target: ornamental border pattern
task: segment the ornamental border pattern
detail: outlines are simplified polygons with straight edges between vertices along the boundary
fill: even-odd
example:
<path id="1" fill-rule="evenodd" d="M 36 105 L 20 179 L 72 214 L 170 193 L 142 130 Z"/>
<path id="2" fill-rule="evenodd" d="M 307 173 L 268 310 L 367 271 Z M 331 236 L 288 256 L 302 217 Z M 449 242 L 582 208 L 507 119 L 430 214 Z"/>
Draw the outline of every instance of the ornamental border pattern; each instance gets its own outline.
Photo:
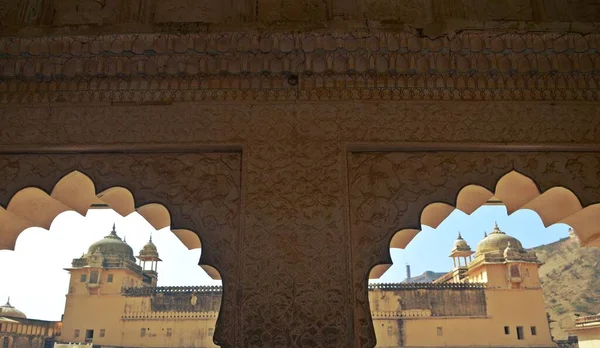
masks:
<path id="1" fill-rule="evenodd" d="M 350 100 L 598 100 L 598 87 L 600 83 L 600 34 L 590 34 L 465 32 L 432 39 L 403 32 L 355 33 L 305 33 L 224 32 L 203 34 L 153 34 L 86 36 L 64 36 L 33 38 L 0 38 L 0 104 L 63 102 L 116 102 L 235 101 Z"/>
<path id="2" fill-rule="evenodd" d="M 526 74 L 504 75 L 476 74 L 461 75 L 445 74 L 433 75 L 365 74 L 331 75 L 325 74 L 313 75 L 299 75 L 300 85 L 297 89 L 287 83 L 290 76 L 270 76 L 180 77 L 91 78 L 42 81 L 0 80 L 0 104 L 71 103 L 87 103 L 91 102 L 160 103 L 211 101 L 283 101 L 376 100 L 477 100 L 498 101 L 521 100 L 580 101 L 596 101 L 600 99 L 600 75 L 572 74 L 546 74 L 534 76 Z"/>

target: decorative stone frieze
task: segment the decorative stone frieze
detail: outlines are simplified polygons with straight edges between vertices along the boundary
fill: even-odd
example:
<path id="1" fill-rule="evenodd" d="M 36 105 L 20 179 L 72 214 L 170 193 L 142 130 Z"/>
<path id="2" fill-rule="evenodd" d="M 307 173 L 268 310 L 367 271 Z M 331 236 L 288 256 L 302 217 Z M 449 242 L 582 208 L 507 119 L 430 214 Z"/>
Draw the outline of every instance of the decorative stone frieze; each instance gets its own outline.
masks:
<path id="1" fill-rule="evenodd" d="M 596 34 L 528 33 L 524 35 L 489 32 L 468 32 L 433 39 L 398 31 L 362 34 L 306 32 L 298 33 L 228 32 L 202 34 L 157 34 L 47 37 L 33 38 L 0 38 L 0 77 L 40 80 L 49 78 L 62 80 L 74 77 L 186 76 L 268 74 L 272 75 L 291 74 L 363 74 L 367 73 L 388 74 L 457 74 L 488 73 L 505 74 L 590 73 L 600 70 L 600 60 L 597 53 L 600 37 Z"/>

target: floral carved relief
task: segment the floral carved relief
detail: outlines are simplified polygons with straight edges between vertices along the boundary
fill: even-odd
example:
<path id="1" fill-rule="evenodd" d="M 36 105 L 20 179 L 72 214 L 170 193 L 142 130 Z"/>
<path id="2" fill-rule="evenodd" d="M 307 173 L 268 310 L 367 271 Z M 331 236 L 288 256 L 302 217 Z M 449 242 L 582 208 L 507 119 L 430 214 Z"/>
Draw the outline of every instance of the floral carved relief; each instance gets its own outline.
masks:
<path id="1" fill-rule="evenodd" d="M 589 153 L 452 153 L 400 153 L 405 144 L 440 145 L 520 144 L 594 146 L 600 142 L 600 121 L 598 104 L 582 102 L 429 102 L 417 101 L 279 102 L 273 100 L 229 103 L 219 102 L 190 102 L 154 105 L 96 104 L 6 105 L 0 109 L 0 143 L 5 153 L 0 156 L 2 181 L 10 184 L 1 186 L 2 205 L 20 188 L 36 183 L 49 192 L 60 176 L 77 168 L 91 177 L 101 190 L 114 185 L 129 187 L 141 203 L 159 201 L 172 210 L 173 221 L 200 233 L 204 246 L 203 261 L 218 266 L 225 281 L 223 305 L 215 338 L 224 347 L 347 347 L 372 347 L 374 343 L 366 294 L 366 279 L 372 265 L 389 262 L 389 240 L 397 228 L 418 226 L 419 212 L 429 203 L 442 200 L 451 203 L 462 184 L 477 183 L 492 189 L 500 176 L 513 169 L 532 176 L 544 188 L 563 183 L 567 176 L 584 202 L 594 202 L 596 183 L 597 159 Z M 112 155 L 73 154 L 67 155 L 16 155 L 34 143 L 37 149 L 75 149 L 88 147 L 126 149 L 138 146 L 159 149 L 180 148 L 187 152 L 235 146 L 243 150 L 237 154 L 152 154 Z M 351 149 L 363 146 L 371 150 L 388 149 L 388 153 L 357 152 Z M 108 180 L 114 170 L 117 179 Z"/>
<path id="2" fill-rule="evenodd" d="M 357 152 L 348 154 L 348 170 L 350 209 L 350 225 L 353 261 L 355 306 L 355 326 L 361 341 L 361 347 L 374 347 L 375 339 L 371 326 L 367 292 L 367 276 L 374 265 L 391 263 L 389 251 L 391 237 L 397 232 L 406 228 L 421 229 L 420 217 L 423 210 L 429 204 L 438 202 L 455 205 L 458 192 L 467 185 L 474 184 L 482 186 L 493 192 L 500 177 L 514 170 L 530 177 L 539 185 L 541 193 L 554 186 L 565 186 L 576 194 L 584 206 L 600 201 L 600 155 L 592 152 L 395 152 Z"/>
<path id="3" fill-rule="evenodd" d="M 202 243 L 202 254 L 200 263 L 212 266 L 220 271 L 224 284 L 232 289 L 237 288 L 238 277 L 237 260 L 240 214 L 241 176 L 241 153 L 196 153 L 176 154 L 164 153 L 160 154 L 82 154 L 60 155 L 0 155 L 0 205 L 6 207 L 15 193 L 26 187 L 38 187 L 50 195 L 56 183 L 64 176 L 76 170 L 86 175 L 94 182 L 96 193 L 115 187 L 125 187 L 134 195 L 136 207 L 151 203 L 158 203 L 168 208 L 171 219 L 171 229 L 187 229 L 197 233 Z M 236 315 L 237 292 L 224 290 L 219 324 L 220 332 L 216 333 L 217 338 L 234 343 L 237 334 Z"/>
<path id="4" fill-rule="evenodd" d="M 344 233 L 343 192 L 340 183 L 343 173 L 340 163 L 341 145 L 336 142 L 312 142 L 297 131 L 301 125 L 300 116 L 294 108 L 254 107 L 249 143 L 245 151 L 248 161 L 246 166 L 244 192 L 245 199 L 244 218 L 245 224 L 242 273 L 243 287 L 257 289 L 245 296 L 242 311 L 243 347 L 272 347 L 291 346 L 332 347 L 345 346 L 351 332 L 346 319 L 350 316 L 345 281 L 348 271 L 346 247 L 347 240 Z"/>

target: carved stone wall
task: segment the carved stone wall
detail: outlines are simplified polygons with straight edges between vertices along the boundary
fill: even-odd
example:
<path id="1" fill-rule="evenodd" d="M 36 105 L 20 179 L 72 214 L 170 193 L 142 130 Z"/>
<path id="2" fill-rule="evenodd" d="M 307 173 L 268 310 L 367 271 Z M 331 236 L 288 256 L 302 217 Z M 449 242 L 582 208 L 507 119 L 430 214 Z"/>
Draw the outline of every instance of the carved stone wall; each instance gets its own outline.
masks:
<path id="1" fill-rule="evenodd" d="M 141 203 L 158 202 L 170 208 L 172 228 L 187 228 L 199 233 L 203 249 L 202 262 L 216 267 L 224 280 L 224 296 L 214 340 L 225 347 L 371 347 L 375 345 L 367 297 L 367 276 L 374 265 L 390 263 L 389 246 L 393 234 L 401 228 L 420 228 L 419 217 L 426 204 L 439 201 L 453 204 L 459 190 L 466 184 L 480 184 L 490 189 L 502 175 L 514 169 L 535 178 L 542 188 L 565 185 L 578 194 L 584 205 L 598 201 L 598 160 L 595 153 L 600 147 L 598 6 L 594 1 L 525 1 L 417 0 L 404 2 L 360 0 L 242 1 L 127 0 L 79 1 L 0 1 L 0 203 L 5 208 L 14 193 L 26 186 L 37 186 L 49 193 L 56 181 L 73 170 L 80 170 L 97 184 L 96 191 L 115 185 L 127 186 Z"/>
<path id="2" fill-rule="evenodd" d="M 228 320 L 217 332 L 217 340 L 226 347 L 239 346 L 345 346 L 370 347 L 374 345 L 367 296 L 367 276 L 372 266 L 389 262 L 389 238 L 400 228 L 419 227 L 419 214 L 427 204 L 439 201 L 453 204 L 458 191 L 465 185 L 475 183 L 492 189 L 499 177 L 514 169 L 533 177 L 543 189 L 564 184 L 578 194 L 585 205 L 598 200 L 598 155 L 577 147 L 598 144 L 598 105 L 593 103 L 503 102 L 395 102 L 377 103 L 356 101 L 351 103 L 322 102 L 318 103 L 272 104 L 176 103 L 166 106 L 57 105 L 50 107 L 2 107 L 2 140 L 5 151 L 17 152 L 33 143 L 50 147 L 48 151 L 64 151 L 63 147 L 86 149 L 152 147 L 168 149 L 177 144 L 182 150 L 211 145 L 242 144 L 241 184 L 234 174 L 240 168 L 239 155 L 98 154 L 76 155 L 3 155 L 3 205 L 18 188 L 36 184 L 47 190 L 63 175 L 77 168 L 93 178 L 102 188 L 114 185 L 129 187 L 142 201 L 160 201 L 173 210 L 173 227 L 193 225 L 200 234 L 205 252 L 202 261 L 215 265 L 223 275 L 225 290 L 220 320 Z M 578 152 L 470 152 L 469 147 L 503 143 L 560 145 Z M 198 206 L 176 198 L 182 191 L 218 197 L 229 205 Z M 416 152 L 404 149 L 428 144 L 439 146 L 466 146 L 466 151 Z M 220 192 L 221 184 L 210 175 L 224 171 L 228 190 Z M 238 204 L 241 208 L 243 225 L 235 225 Z M 364 147 L 392 152 L 376 153 L 353 150 Z M 212 218 L 216 213 L 217 229 L 210 229 Z M 174 189 L 172 182 L 181 182 L 181 189 Z"/>

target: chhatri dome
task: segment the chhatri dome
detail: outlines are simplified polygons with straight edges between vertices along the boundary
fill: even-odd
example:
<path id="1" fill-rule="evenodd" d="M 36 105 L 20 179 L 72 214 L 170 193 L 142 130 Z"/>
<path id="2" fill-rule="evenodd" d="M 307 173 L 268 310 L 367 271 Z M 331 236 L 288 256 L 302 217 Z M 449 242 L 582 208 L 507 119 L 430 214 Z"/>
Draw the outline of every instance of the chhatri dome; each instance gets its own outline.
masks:
<path id="1" fill-rule="evenodd" d="M 158 253 L 157 248 L 153 242 L 152 241 L 152 236 L 150 236 L 150 238 L 148 242 L 142 249 L 139 254 L 140 257 L 149 258 L 154 258 L 158 259 L 159 257 Z"/>
<path id="2" fill-rule="evenodd" d="M 26 315 L 22 312 L 14 307 L 10 304 L 10 299 L 9 297 L 6 304 L 2 306 L 0 306 L 0 316 L 15 318 L 19 318 L 26 319 Z"/>
<path id="3" fill-rule="evenodd" d="M 513 237 L 506 234 L 505 232 L 501 231 L 496 222 L 495 225 L 494 230 L 482 240 L 481 240 L 477 246 L 476 254 L 483 254 L 491 252 L 498 252 L 502 255 L 505 249 L 510 245 L 510 249 L 518 251 L 524 250 L 523 249 L 521 242 L 517 239 Z"/>
<path id="4" fill-rule="evenodd" d="M 95 253 L 99 253 L 103 256 L 114 256 L 119 257 L 124 259 L 128 259 L 135 262 L 134 254 L 132 248 L 116 234 L 115 226 L 113 223 L 113 228 L 109 235 L 91 245 L 88 250 L 88 255 Z"/>
<path id="5" fill-rule="evenodd" d="M 454 244 L 454 246 L 452 250 L 452 252 L 459 251 L 471 251 L 471 248 L 467 243 L 462 237 L 459 231 L 458 236 L 458 237 Z"/>

